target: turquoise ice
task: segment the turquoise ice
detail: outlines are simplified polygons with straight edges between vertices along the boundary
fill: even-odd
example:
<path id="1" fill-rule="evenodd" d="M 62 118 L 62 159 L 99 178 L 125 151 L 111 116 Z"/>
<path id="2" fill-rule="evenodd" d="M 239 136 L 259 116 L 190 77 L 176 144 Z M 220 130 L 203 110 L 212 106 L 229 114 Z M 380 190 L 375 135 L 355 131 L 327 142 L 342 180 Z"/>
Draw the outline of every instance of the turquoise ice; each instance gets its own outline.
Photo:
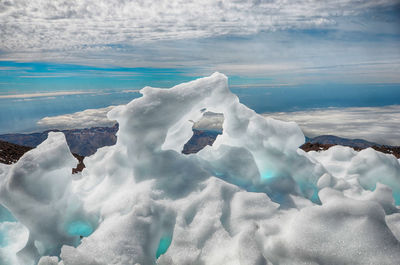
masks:
<path id="1" fill-rule="evenodd" d="M 82 236 L 86 237 L 93 233 L 93 229 L 91 225 L 88 223 L 84 221 L 75 221 L 71 223 L 70 223 L 67 228 L 67 233 L 72 236 Z"/>
<path id="2" fill-rule="evenodd" d="M 165 253 L 169 247 L 171 243 L 172 239 L 171 237 L 162 237 L 160 240 L 158 248 L 156 254 L 156 255 L 157 260 L 161 255 Z"/>

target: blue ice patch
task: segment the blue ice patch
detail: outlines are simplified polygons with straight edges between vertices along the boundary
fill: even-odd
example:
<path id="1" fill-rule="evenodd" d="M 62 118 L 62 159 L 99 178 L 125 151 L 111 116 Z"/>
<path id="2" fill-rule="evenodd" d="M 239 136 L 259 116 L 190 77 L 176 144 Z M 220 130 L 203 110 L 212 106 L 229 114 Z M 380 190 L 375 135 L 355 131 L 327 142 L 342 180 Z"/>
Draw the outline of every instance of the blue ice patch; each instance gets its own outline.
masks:
<path id="1" fill-rule="evenodd" d="M 67 226 L 67 233 L 72 236 L 82 236 L 86 237 L 93 233 L 93 229 L 91 225 L 88 223 L 84 221 L 74 221 Z"/>
<path id="2" fill-rule="evenodd" d="M 3 231 L 0 230 L 0 248 L 5 247 L 7 245 L 6 236 L 5 236 Z"/>
<path id="3" fill-rule="evenodd" d="M 0 228 L 0 248 L 6 247 L 9 243 L 8 232 L 7 228 L 3 226 L 1 230 Z M 0 256 L 0 262 L 2 265 L 1 261 L 2 261 L 1 257 L 1 253 Z"/>
<path id="4" fill-rule="evenodd" d="M 166 252 L 170 245 L 172 241 L 172 238 L 170 237 L 162 237 L 160 240 L 158 248 L 156 252 L 156 257 L 157 259 Z"/>
<path id="5" fill-rule="evenodd" d="M 398 206 L 400 205 L 400 191 L 394 190 L 392 192 L 394 200 L 395 200 L 395 205 Z"/>
<path id="6" fill-rule="evenodd" d="M 3 206 L 0 203 L 0 222 L 16 222 L 16 220 L 14 216 Z"/>
<path id="7" fill-rule="evenodd" d="M 265 173 L 261 174 L 261 178 L 262 180 L 266 180 L 274 178 L 274 176 L 273 172 L 269 171 L 266 171 L 268 172 L 263 172 Z"/>

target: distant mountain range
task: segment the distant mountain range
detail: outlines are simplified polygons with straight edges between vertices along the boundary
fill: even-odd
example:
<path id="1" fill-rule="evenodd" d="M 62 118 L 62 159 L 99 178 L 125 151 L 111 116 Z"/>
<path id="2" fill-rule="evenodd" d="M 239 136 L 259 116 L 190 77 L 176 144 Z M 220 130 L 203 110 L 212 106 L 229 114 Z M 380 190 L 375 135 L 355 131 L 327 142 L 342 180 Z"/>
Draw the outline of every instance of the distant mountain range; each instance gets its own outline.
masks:
<path id="1" fill-rule="evenodd" d="M 83 129 L 61 130 L 65 135 L 67 142 L 69 146 L 72 153 L 78 154 L 82 156 L 88 156 L 94 154 L 99 147 L 114 145 L 116 142 L 116 133 L 118 130 L 118 123 L 112 127 L 95 127 Z M 27 134 L 6 134 L 0 135 L 0 140 L 19 145 L 24 146 L 31 147 L 35 147 L 41 143 L 47 138 L 48 132 L 53 131 L 61 132 L 55 128 L 54 130 L 48 130 L 43 132 Z"/>
<path id="2" fill-rule="evenodd" d="M 391 146 L 383 145 L 371 142 L 361 139 L 348 139 L 335 136 L 331 135 L 323 135 L 318 137 L 310 138 L 306 137 L 306 143 L 301 146 L 300 148 L 306 151 L 315 151 L 326 150 L 335 145 L 347 146 L 359 151 L 366 148 L 372 148 L 380 152 L 394 155 L 398 158 L 400 158 L 400 146 Z"/>
<path id="3" fill-rule="evenodd" d="M 115 144 L 117 139 L 116 134 L 118 130 L 118 124 L 112 127 L 96 127 L 85 129 L 62 130 L 66 137 L 67 142 L 73 154 L 81 161 L 85 156 L 89 156 L 95 153 L 98 148 Z M 0 135 L 0 163 L 5 163 L 7 164 L 16 162 L 22 154 L 37 146 L 46 139 L 49 131 L 61 131 L 59 130 L 49 130 L 41 133 L 21 134 L 8 134 Z M 314 151 L 325 150 L 335 145 L 348 146 L 358 151 L 366 148 L 371 147 L 378 151 L 394 155 L 400 159 L 400 147 L 386 146 L 360 139 L 348 139 L 330 135 L 323 135 L 318 137 L 310 138 L 306 137 L 306 143 L 300 147 L 306 151 Z M 182 153 L 186 154 L 195 153 L 202 149 L 207 145 L 212 145 L 217 137 L 221 132 L 214 131 L 198 130 L 193 129 L 193 137 L 184 145 Z M 82 163 L 80 169 L 84 168 Z"/>
<path id="4" fill-rule="evenodd" d="M 343 138 L 332 135 L 323 135 L 312 138 L 310 138 L 306 137 L 306 144 L 307 142 L 315 144 L 317 143 L 321 144 L 334 145 L 339 145 L 353 147 L 362 149 L 374 146 L 382 146 L 382 145 L 364 140 L 362 139 L 351 139 Z"/>

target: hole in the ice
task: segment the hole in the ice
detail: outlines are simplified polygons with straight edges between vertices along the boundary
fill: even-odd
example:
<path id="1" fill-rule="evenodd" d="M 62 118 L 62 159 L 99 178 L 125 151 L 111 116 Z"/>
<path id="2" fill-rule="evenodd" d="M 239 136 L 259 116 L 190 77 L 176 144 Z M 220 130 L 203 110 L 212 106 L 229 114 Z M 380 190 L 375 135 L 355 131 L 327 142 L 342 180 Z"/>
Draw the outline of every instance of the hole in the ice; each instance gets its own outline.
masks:
<path id="1" fill-rule="evenodd" d="M 184 146 L 182 153 L 185 154 L 197 153 L 198 152 L 208 145 L 212 145 L 216 139 L 218 135 L 222 134 L 222 126 L 224 119 L 223 113 L 216 113 L 208 111 L 207 112 L 205 108 L 200 110 L 203 114 L 202 118 L 198 121 L 194 123 L 192 128 L 193 132 L 192 136 L 189 140 Z"/>
<path id="2" fill-rule="evenodd" d="M 71 222 L 67 227 L 67 233 L 72 236 L 75 236 L 86 237 L 93 233 L 93 227 L 88 222 L 84 221 L 73 221 L 75 222 Z"/>
<path id="3" fill-rule="evenodd" d="M 156 259 L 157 259 L 167 251 L 172 241 L 172 237 L 168 236 L 161 238 L 156 252 Z"/>

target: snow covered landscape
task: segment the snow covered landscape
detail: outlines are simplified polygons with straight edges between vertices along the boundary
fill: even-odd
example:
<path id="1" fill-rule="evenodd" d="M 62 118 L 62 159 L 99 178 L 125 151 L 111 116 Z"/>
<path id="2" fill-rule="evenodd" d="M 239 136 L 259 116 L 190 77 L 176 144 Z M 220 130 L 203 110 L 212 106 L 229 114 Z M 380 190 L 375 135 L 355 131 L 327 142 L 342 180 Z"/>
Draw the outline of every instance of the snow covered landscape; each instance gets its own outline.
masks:
<path id="1" fill-rule="evenodd" d="M 78 164 L 68 147 L 63 132 L 50 132 L 46 141 L 23 155 L 19 161 L 10 165 L 0 164 L 0 265 L 50 265 L 209 264 L 250 265 L 273 264 L 397 264 L 400 258 L 400 162 L 394 155 L 381 153 L 369 148 L 358 152 L 349 147 L 335 146 L 320 152 L 312 151 L 307 153 L 298 148 L 306 141 L 297 123 L 276 120 L 257 113 L 239 102 L 239 98 L 228 89 L 228 78 L 219 72 L 212 75 L 166 89 L 147 87 L 140 90 L 142 96 L 110 110 L 107 117 L 120 123 L 116 144 L 98 149 L 96 153 L 84 159 L 86 167 L 81 173 L 72 174 L 70 170 Z M 206 111 L 223 114 L 222 132 L 212 146 L 208 146 L 197 153 L 186 155 L 181 152 L 185 143 L 192 137 L 193 122 L 199 121 Z"/>

